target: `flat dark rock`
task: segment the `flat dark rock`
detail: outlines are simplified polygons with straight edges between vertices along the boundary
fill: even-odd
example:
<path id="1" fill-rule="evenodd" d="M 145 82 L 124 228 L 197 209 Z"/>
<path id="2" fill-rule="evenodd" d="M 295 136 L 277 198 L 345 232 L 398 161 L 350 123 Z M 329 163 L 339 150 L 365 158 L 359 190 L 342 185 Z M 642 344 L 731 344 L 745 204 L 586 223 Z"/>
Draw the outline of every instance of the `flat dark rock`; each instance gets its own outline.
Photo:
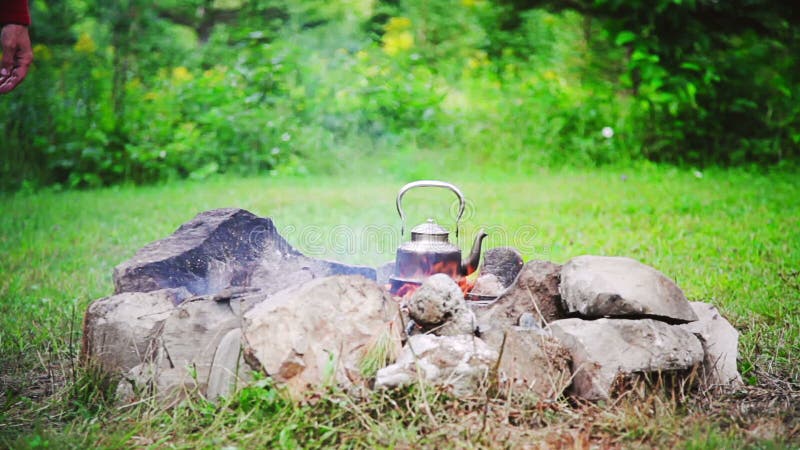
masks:
<path id="1" fill-rule="evenodd" d="M 295 249 L 278 233 L 272 219 L 259 217 L 245 210 L 236 208 L 227 208 L 203 212 L 177 229 L 172 235 L 143 247 L 129 260 L 118 265 L 114 270 L 115 293 L 132 292 L 146 292 L 160 289 L 184 287 L 194 295 L 215 294 L 231 287 L 255 287 L 267 292 L 274 292 L 297 283 L 313 278 L 335 275 L 360 275 L 374 280 L 376 276 L 375 270 L 368 267 L 353 266 L 307 257 Z"/>

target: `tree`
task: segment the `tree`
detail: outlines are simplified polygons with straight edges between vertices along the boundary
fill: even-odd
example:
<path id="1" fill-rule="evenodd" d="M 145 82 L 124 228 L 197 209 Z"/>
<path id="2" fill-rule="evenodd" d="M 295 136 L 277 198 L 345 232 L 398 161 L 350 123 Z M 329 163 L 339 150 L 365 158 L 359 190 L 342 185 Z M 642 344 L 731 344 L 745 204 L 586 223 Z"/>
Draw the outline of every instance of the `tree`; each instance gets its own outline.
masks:
<path id="1" fill-rule="evenodd" d="M 763 0 L 740 0 L 720 2 L 715 0 L 661 0 L 655 1 L 627 0 L 498 0 L 499 4 L 509 10 L 501 25 L 509 30 L 519 25 L 519 13 L 530 8 L 544 8 L 554 11 L 570 9 L 597 20 L 606 29 L 613 44 L 627 48 L 627 71 L 619 82 L 640 100 L 640 110 L 647 120 L 644 151 L 651 158 L 695 163 L 718 162 L 734 164 L 743 162 L 774 163 L 800 155 L 800 63 L 796 56 L 800 52 L 800 11 L 793 3 Z"/>

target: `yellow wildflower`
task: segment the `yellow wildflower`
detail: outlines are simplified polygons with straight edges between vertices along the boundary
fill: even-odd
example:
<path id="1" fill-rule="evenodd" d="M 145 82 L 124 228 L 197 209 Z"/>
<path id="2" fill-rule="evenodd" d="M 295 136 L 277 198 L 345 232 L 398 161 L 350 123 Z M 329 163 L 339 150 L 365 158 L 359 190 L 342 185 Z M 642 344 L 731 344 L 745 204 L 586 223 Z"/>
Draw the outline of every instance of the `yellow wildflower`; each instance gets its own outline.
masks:
<path id="1" fill-rule="evenodd" d="M 388 20 L 384 27 L 385 32 L 389 34 L 403 31 L 407 30 L 411 28 L 412 23 L 410 19 L 405 17 L 393 17 Z"/>
<path id="2" fill-rule="evenodd" d="M 81 53 L 91 54 L 95 52 L 97 48 L 96 44 L 92 38 L 89 34 L 84 32 L 79 37 L 73 48 L 76 52 Z"/>
<path id="3" fill-rule="evenodd" d="M 414 43 L 414 37 L 410 31 L 401 31 L 403 32 L 388 33 L 383 36 L 383 48 L 386 53 L 390 55 L 394 55 L 402 51 L 412 48 Z"/>
<path id="4" fill-rule="evenodd" d="M 172 69 L 172 77 L 174 81 L 181 83 L 190 81 L 194 78 L 187 68 L 183 66 L 179 66 Z"/>
<path id="5" fill-rule="evenodd" d="M 33 46 L 33 51 L 35 58 L 39 61 L 48 61 L 52 59 L 53 55 L 51 50 L 46 45 L 42 44 L 37 44 Z"/>
<path id="6" fill-rule="evenodd" d="M 468 58 L 467 63 L 468 67 L 473 70 L 488 65 L 488 55 L 483 51 L 476 51 L 472 57 Z"/>

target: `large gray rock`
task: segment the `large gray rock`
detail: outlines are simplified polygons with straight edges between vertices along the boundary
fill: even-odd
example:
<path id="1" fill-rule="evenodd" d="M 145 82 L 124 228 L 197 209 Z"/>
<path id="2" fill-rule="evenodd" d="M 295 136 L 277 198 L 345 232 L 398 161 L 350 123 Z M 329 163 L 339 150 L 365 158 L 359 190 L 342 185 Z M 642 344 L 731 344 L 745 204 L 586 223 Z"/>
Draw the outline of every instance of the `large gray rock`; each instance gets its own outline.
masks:
<path id="1" fill-rule="evenodd" d="M 110 372 L 123 373 L 149 359 L 156 350 L 152 341 L 160 326 L 176 310 L 174 305 L 191 296 L 184 288 L 178 289 L 166 289 L 144 293 L 124 293 L 99 299 L 91 303 L 84 317 L 82 353 L 84 360 L 90 360 L 104 370 Z"/>
<path id="2" fill-rule="evenodd" d="M 706 385 L 742 385 L 742 379 L 737 368 L 738 344 L 739 333 L 720 313 L 713 305 L 701 302 L 691 302 L 691 307 L 700 319 L 691 323 L 680 325 L 680 327 L 694 334 L 700 339 L 705 353 L 703 364 L 703 378 Z"/>
<path id="3" fill-rule="evenodd" d="M 446 336 L 424 335 L 416 335 L 410 337 L 395 363 L 379 370 L 376 376 L 375 389 L 385 389 L 408 385 L 418 382 L 450 388 L 457 396 L 473 395 L 487 379 L 498 358 L 498 354 L 479 338 L 467 335 Z"/>
<path id="4" fill-rule="evenodd" d="M 438 335 L 447 335 L 470 334 L 474 333 L 476 326 L 475 314 L 467 307 L 462 290 L 453 279 L 445 274 L 434 274 L 426 279 L 418 289 L 412 294 L 407 303 L 408 315 L 425 331 L 430 331 Z"/>
<path id="5" fill-rule="evenodd" d="M 608 398 L 614 393 L 612 389 L 618 378 L 643 373 L 687 370 L 698 366 L 703 360 L 703 350 L 699 340 L 691 333 L 679 327 L 655 320 L 604 319 L 586 320 L 571 318 L 556 321 L 550 324 L 553 336 L 569 349 L 572 358 L 573 382 L 573 393 L 580 397 L 592 400 Z"/>
<path id="6" fill-rule="evenodd" d="M 375 270 L 367 267 L 358 267 L 306 257 L 292 247 L 277 231 L 271 219 L 258 217 L 242 209 L 228 208 L 203 212 L 176 230 L 172 235 L 147 245 L 138 251 L 131 259 L 120 264 L 114 270 L 115 292 L 143 292 L 167 288 L 184 287 L 196 295 L 213 294 L 232 286 L 246 286 L 257 287 L 268 293 L 275 292 L 293 284 L 301 283 L 309 279 L 338 274 L 359 274 L 375 280 Z"/>
<path id="7" fill-rule="evenodd" d="M 684 323 L 694 321 L 697 317 L 680 288 L 671 280 L 655 269 L 630 258 L 621 257 L 587 256 L 574 257 L 561 268 L 560 294 L 567 312 L 576 313 L 586 318 L 611 317 L 627 317 L 634 318 L 649 317 L 676 323 Z"/>
<path id="8" fill-rule="evenodd" d="M 232 392 L 224 384 L 219 370 L 232 369 L 232 377 L 247 378 L 247 370 L 236 363 L 229 364 L 226 360 L 231 357 L 222 353 L 232 353 L 234 358 L 239 358 L 239 344 L 230 334 L 240 327 L 240 318 L 227 302 L 200 297 L 185 301 L 176 307 L 170 305 L 169 311 L 159 314 L 146 335 L 141 336 L 137 346 L 146 348 L 146 352 L 138 352 L 135 358 L 129 358 L 125 367 L 119 366 L 115 368 L 122 378 L 118 392 L 123 402 L 155 394 L 164 404 L 179 399 L 189 392 L 196 392 L 204 395 L 208 394 L 208 386 L 213 380 L 214 390 L 211 394 L 212 398 Z M 104 367 L 108 369 L 109 356 L 97 355 L 99 360 L 104 362 Z M 141 316 L 127 317 L 130 323 L 141 324 Z M 113 297 L 131 300 L 137 298 L 129 294 L 121 294 Z M 124 321 L 125 317 L 105 315 L 103 321 L 110 317 Z M 111 347 L 104 343 L 101 348 L 105 350 Z M 128 304 L 127 308 L 132 308 L 134 304 Z"/>
<path id="9" fill-rule="evenodd" d="M 229 397 L 238 387 L 243 385 L 250 380 L 250 370 L 245 364 L 243 356 L 242 333 L 240 328 L 236 328 L 229 331 L 221 340 L 215 350 L 209 375 L 206 392 L 206 397 L 212 400 L 222 397 Z"/>
<path id="10" fill-rule="evenodd" d="M 479 329 L 483 332 L 490 329 L 503 330 L 509 327 L 519 325 L 520 318 L 525 314 L 532 315 L 542 324 L 564 317 L 558 288 L 559 284 L 560 265 L 545 261 L 530 261 L 524 265 L 517 278 L 516 283 L 494 302 L 490 305 L 485 307 L 480 306 L 474 308 L 478 319 Z"/>
<path id="11" fill-rule="evenodd" d="M 128 404 L 145 399 L 155 399 L 162 407 L 169 408 L 174 406 L 187 397 L 194 396 L 201 392 L 197 379 L 188 371 L 183 368 L 173 368 L 161 366 L 156 362 L 145 362 L 124 373 L 117 386 L 116 397 L 117 403 Z"/>
<path id="12" fill-rule="evenodd" d="M 501 355 L 498 370 L 499 390 L 516 397 L 539 400 L 555 400 L 571 383 L 570 352 L 553 338 L 538 330 L 520 327 L 512 327 L 506 330 L 504 339 L 500 338 L 500 343 L 487 343 Z"/>
<path id="13" fill-rule="evenodd" d="M 172 392 L 183 388 L 188 379 L 199 388 L 200 392 L 205 394 L 212 373 L 213 363 L 221 343 L 229 333 L 241 326 L 241 319 L 234 311 L 227 302 L 217 302 L 201 298 L 193 301 L 187 301 L 177 307 L 167 319 L 156 327 L 151 337 L 151 346 L 157 350 L 144 362 L 152 364 L 155 369 L 155 383 L 159 388 L 159 395 L 170 395 Z"/>
<path id="14" fill-rule="evenodd" d="M 510 286 L 518 275 L 523 266 L 523 258 L 519 251 L 512 247 L 499 247 L 490 249 L 485 252 L 483 259 L 483 264 L 481 270 L 481 275 L 485 275 L 490 274 L 496 276 L 497 278 L 504 287 Z"/>
<path id="15" fill-rule="evenodd" d="M 251 366 L 262 370 L 280 384 L 285 385 L 293 395 L 299 395 L 308 389 L 330 383 L 348 387 L 363 385 L 365 359 L 377 354 L 397 355 L 400 347 L 399 309 L 386 290 L 372 281 L 360 276 L 335 276 L 313 280 L 303 285 L 279 292 L 251 309 L 244 314 L 245 359 Z M 386 348 L 376 349 L 378 343 Z"/>

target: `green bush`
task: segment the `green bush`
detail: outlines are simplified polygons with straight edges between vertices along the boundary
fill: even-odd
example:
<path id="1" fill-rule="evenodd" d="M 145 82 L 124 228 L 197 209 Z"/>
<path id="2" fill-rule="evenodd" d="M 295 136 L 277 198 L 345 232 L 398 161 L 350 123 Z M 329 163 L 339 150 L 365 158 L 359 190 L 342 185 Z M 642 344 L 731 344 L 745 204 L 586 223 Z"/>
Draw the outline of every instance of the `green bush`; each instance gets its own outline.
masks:
<path id="1" fill-rule="evenodd" d="M 1 100 L 0 126 L 4 131 L 2 190 L 53 184 L 69 187 L 97 186 L 122 182 L 142 183 L 182 177 L 203 178 L 218 173 L 298 173 L 339 170 L 355 159 L 379 159 L 386 170 L 408 175 L 408 156 L 419 150 L 497 170 L 523 170 L 536 166 L 628 164 L 640 159 L 699 164 L 790 164 L 797 160 L 800 143 L 800 70 L 796 67 L 797 33 L 768 23 L 778 34 L 710 30 L 697 12 L 708 5 L 662 1 L 655 10 L 640 2 L 575 2 L 568 11 L 562 3 L 470 0 L 364 2 L 240 2 L 166 2 L 153 6 L 139 0 L 103 4 L 90 0 L 73 0 L 55 6 L 33 1 L 36 63 L 26 84 Z"/>

